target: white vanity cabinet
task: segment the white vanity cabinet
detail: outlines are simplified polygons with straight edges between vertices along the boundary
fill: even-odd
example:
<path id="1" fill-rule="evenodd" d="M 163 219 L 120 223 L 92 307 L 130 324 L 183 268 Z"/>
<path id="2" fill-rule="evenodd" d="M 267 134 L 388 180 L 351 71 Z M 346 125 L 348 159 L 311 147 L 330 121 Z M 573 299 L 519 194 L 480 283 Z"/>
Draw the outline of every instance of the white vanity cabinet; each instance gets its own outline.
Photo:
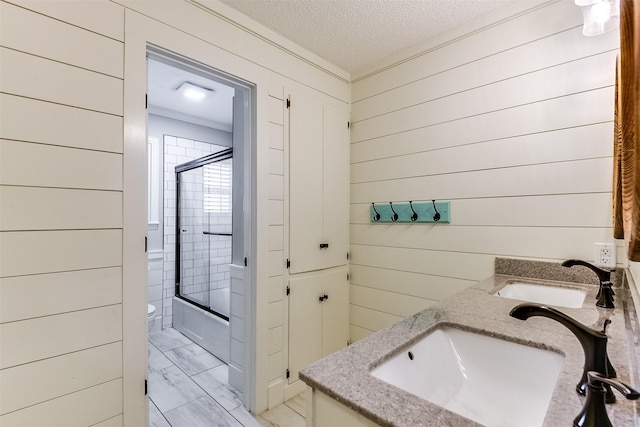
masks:
<path id="1" fill-rule="evenodd" d="M 324 269 L 347 264 L 349 209 L 349 147 L 348 111 L 339 109 L 334 106 L 304 95 L 293 93 L 288 97 L 289 127 L 289 211 L 290 231 L 289 235 L 290 259 L 289 271 L 291 274 Z"/>
<path id="2" fill-rule="evenodd" d="M 312 394 L 308 401 L 307 408 L 306 427 L 334 427 L 338 426 L 361 427 L 377 427 L 377 424 L 358 413 L 321 392 L 313 389 L 309 394 Z"/>
<path id="3" fill-rule="evenodd" d="M 303 277 L 291 278 L 289 284 L 289 384 L 298 380 L 298 372 L 309 364 L 346 346 L 349 334 L 349 291 L 346 268 L 339 268 L 331 271 L 307 274 Z"/>

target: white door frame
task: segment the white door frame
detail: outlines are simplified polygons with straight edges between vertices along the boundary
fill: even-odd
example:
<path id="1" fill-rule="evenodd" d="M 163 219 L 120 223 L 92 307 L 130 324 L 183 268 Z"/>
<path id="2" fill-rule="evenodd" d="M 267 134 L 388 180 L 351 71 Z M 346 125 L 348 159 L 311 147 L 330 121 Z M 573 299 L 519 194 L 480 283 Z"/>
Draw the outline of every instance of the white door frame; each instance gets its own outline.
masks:
<path id="1" fill-rule="evenodd" d="M 220 69 L 244 81 L 253 82 L 252 98 L 251 137 L 245 153 L 245 173 L 252 174 L 245 182 L 245 255 L 248 259 L 245 275 L 245 347 L 244 404 L 253 414 L 265 409 L 267 404 L 267 384 L 266 363 L 260 361 L 262 354 L 266 354 L 265 332 L 260 325 L 266 325 L 267 310 L 262 307 L 261 301 L 267 298 L 256 286 L 259 277 L 267 276 L 266 257 L 257 255 L 266 251 L 267 216 L 259 213 L 267 207 L 266 177 L 268 177 L 267 162 L 258 160 L 268 158 L 267 144 L 258 144 L 258 136 L 268 134 L 264 120 L 260 120 L 260 111 L 267 111 L 267 87 L 263 70 L 249 62 L 200 39 L 129 10 L 125 10 L 124 124 L 123 265 L 123 397 L 124 426 L 148 425 L 148 401 L 143 391 L 147 373 L 147 331 L 145 311 L 147 300 L 147 259 L 144 248 L 147 225 L 147 201 L 146 146 L 147 142 L 145 98 L 147 89 L 147 53 L 149 45 L 158 46 L 216 69 Z"/>

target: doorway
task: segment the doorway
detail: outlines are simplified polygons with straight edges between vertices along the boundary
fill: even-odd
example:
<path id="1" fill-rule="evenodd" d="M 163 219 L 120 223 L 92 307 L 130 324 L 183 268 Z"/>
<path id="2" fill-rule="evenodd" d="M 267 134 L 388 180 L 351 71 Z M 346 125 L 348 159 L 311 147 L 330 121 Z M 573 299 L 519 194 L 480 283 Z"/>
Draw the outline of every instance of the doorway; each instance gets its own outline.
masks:
<path id="1" fill-rule="evenodd" d="M 245 308 L 249 302 L 231 307 L 230 298 L 234 288 L 243 295 L 250 280 L 244 257 L 252 251 L 252 223 L 249 194 L 251 179 L 251 130 L 254 90 L 251 84 L 221 71 L 150 45 L 147 52 L 148 109 L 147 114 L 149 200 L 148 242 L 149 256 L 149 303 L 155 305 L 159 316 L 154 331 L 176 330 L 228 365 L 228 384 L 242 395 L 249 381 L 244 346 L 246 334 L 244 320 L 253 314 Z M 236 331 L 232 340 L 231 329 L 235 327 Z"/>

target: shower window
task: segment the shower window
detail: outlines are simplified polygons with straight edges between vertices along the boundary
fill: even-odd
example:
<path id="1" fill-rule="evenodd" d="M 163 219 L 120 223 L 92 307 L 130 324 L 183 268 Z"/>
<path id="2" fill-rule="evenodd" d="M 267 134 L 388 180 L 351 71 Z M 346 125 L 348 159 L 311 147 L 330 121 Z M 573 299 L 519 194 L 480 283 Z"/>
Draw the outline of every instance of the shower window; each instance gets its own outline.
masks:
<path id="1" fill-rule="evenodd" d="M 205 213 L 210 213 L 231 214 L 232 204 L 232 168 L 230 162 L 219 162 L 212 164 L 203 165 L 204 181 L 204 201 L 203 205 Z"/>
<path id="2" fill-rule="evenodd" d="M 177 194 L 176 285 L 176 295 L 181 298 L 226 320 L 229 320 L 230 300 L 230 268 L 232 253 L 232 149 L 227 149 L 217 153 L 176 166 Z"/>

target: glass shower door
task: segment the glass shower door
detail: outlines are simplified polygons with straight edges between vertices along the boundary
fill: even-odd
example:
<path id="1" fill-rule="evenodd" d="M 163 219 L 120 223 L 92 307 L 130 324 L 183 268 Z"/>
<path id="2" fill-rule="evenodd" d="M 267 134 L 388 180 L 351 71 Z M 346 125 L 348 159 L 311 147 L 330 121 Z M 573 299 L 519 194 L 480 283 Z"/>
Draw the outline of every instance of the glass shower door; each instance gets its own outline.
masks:
<path id="1" fill-rule="evenodd" d="M 232 150 L 228 149 L 181 165 L 176 166 L 177 192 L 177 220 L 176 295 L 181 298 L 228 321 L 230 314 L 230 265 L 232 261 L 232 176 Z"/>
<path id="2" fill-rule="evenodd" d="M 210 304 L 209 297 L 209 254 L 208 239 L 204 232 L 208 226 L 204 206 L 204 184 L 203 167 L 180 172 L 178 196 L 179 246 L 179 294 L 184 298 L 198 305 L 208 308 Z"/>
<path id="3" fill-rule="evenodd" d="M 230 273 L 229 266 L 232 260 L 232 157 L 226 160 L 204 165 L 204 203 L 208 229 L 204 232 L 208 239 L 209 261 L 209 294 L 210 310 L 228 319 L 230 311 Z"/>

